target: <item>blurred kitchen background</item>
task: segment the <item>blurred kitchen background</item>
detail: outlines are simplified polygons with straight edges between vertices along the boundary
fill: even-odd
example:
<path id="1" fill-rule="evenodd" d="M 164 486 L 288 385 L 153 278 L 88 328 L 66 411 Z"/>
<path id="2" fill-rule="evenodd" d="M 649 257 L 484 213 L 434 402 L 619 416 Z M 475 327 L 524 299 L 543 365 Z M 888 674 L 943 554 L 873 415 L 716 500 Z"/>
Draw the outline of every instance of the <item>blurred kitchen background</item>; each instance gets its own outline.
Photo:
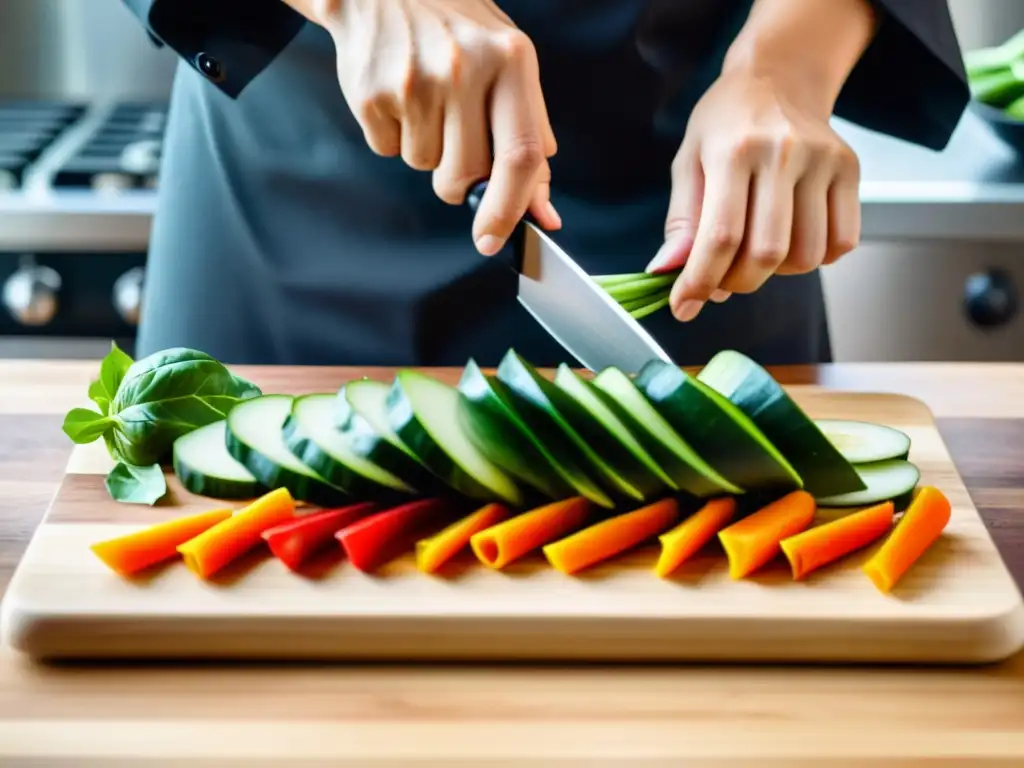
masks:
<path id="1" fill-rule="evenodd" d="M 176 61 L 171 52 L 155 48 L 119 0 L 0 0 L 0 357 L 100 357 L 114 338 L 130 352 L 141 307 L 139 301 L 168 95 Z M 838 361 L 925 360 L 1024 360 L 1024 250 L 1024 157 L 998 138 L 974 112 L 967 112 L 948 150 L 939 154 L 837 123 L 860 156 L 863 170 L 864 242 L 858 251 L 824 271 L 835 355 Z M 1024 0 L 950 0 L 963 49 L 998 44 L 1024 26 Z"/>

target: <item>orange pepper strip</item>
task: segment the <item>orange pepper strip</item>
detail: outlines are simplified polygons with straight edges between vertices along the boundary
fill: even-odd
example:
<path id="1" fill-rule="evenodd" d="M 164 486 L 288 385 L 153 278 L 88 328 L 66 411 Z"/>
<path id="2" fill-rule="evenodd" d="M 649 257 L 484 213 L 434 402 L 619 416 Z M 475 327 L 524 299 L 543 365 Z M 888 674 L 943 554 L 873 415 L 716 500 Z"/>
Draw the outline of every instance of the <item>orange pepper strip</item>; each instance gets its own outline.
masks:
<path id="1" fill-rule="evenodd" d="M 574 497 L 547 505 L 517 516 L 472 535 L 470 543 L 475 554 L 482 563 L 494 569 L 500 569 L 522 556 L 552 540 L 562 536 L 582 525 L 590 508 L 590 502 L 583 497 Z"/>
<path id="2" fill-rule="evenodd" d="M 730 497 L 723 497 L 708 501 L 703 507 L 674 528 L 660 536 L 661 553 L 655 567 L 655 574 L 662 578 L 666 577 L 702 548 L 709 541 L 732 519 L 736 510 L 736 500 Z"/>
<path id="3" fill-rule="evenodd" d="M 279 488 L 265 494 L 218 524 L 179 546 L 178 551 L 183 557 L 188 568 L 201 578 L 206 579 L 262 542 L 261 534 L 265 530 L 294 517 L 295 501 L 286 488 Z"/>
<path id="4" fill-rule="evenodd" d="M 736 580 L 745 577 L 768 562 L 779 553 L 781 540 L 807 528 L 812 522 L 816 507 L 814 499 L 808 492 L 800 490 L 792 492 L 733 524 L 719 532 L 719 538 L 728 558 L 730 577 Z"/>
<path id="5" fill-rule="evenodd" d="M 678 518 L 678 503 L 673 499 L 666 499 L 635 510 L 597 523 L 558 541 L 544 546 L 543 551 L 550 564 L 559 571 L 566 574 L 572 574 L 633 547 L 673 525 Z"/>
<path id="6" fill-rule="evenodd" d="M 863 571 L 882 593 L 889 592 L 906 572 L 938 538 L 951 518 L 951 503 L 940 490 L 930 486 L 921 488 L 888 538 L 874 555 L 863 565 Z"/>
<path id="7" fill-rule="evenodd" d="M 93 544 L 90 549 L 109 568 L 124 576 L 128 576 L 152 565 L 177 556 L 177 547 L 231 516 L 233 511 L 229 509 L 216 509 L 156 524 L 126 535 Z"/>
<path id="8" fill-rule="evenodd" d="M 415 545 L 417 566 L 422 572 L 431 573 L 436 571 L 469 543 L 472 535 L 495 525 L 508 517 L 509 511 L 504 505 L 493 503 L 485 506 L 447 527 L 433 536 L 419 540 Z"/>
<path id="9" fill-rule="evenodd" d="M 791 565 L 794 580 L 800 580 L 815 570 L 867 545 L 880 538 L 893 527 L 894 503 L 888 501 L 850 514 L 782 540 L 780 546 Z"/>

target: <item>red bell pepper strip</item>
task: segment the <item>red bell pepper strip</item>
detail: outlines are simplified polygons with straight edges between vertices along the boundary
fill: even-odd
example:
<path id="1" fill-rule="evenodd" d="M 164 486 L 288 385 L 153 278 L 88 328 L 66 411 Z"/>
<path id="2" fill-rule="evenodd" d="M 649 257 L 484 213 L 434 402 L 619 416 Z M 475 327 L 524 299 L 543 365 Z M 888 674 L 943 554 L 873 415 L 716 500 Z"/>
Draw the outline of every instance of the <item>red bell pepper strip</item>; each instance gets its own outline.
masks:
<path id="1" fill-rule="evenodd" d="M 424 534 L 435 530 L 449 520 L 453 511 L 451 502 L 444 499 L 424 499 L 389 509 L 361 519 L 334 534 L 352 563 L 360 571 L 371 572 L 413 546 Z"/>
<path id="2" fill-rule="evenodd" d="M 377 505 L 371 502 L 367 502 L 324 511 L 299 517 L 263 531 L 261 535 L 273 554 L 289 569 L 295 571 L 315 552 L 332 541 L 335 533 L 378 509 Z"/>

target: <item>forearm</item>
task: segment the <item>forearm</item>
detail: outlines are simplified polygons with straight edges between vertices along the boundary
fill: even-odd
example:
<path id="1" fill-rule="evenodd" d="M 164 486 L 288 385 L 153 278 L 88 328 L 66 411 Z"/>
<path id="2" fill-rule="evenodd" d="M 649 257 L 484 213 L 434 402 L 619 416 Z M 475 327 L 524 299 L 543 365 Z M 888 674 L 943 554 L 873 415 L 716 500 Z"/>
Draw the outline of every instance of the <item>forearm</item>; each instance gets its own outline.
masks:
<path id="1" fill-rule="evenodd" d="M 746 23 L 730 48 L 724 62 L 724 70 L 743 69 L 776 82 L 781 81 L 793 93 L 824 114 L 830 114 L 847 79 L 873 38 L 878 26 L 877 11 L 869 0 L 756 0 Z"/>

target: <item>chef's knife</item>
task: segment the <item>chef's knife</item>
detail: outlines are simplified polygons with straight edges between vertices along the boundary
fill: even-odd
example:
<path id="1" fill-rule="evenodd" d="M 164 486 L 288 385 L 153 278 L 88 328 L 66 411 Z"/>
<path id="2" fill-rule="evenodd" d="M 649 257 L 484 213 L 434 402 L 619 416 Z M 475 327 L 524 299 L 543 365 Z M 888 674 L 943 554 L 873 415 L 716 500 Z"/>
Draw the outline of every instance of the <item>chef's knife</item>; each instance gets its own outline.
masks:
<path id="1" fill-rule="evenodd" d="M 646 330 L 617 303 L 527 215 L 520 223 L 509 243 L 496 258 L 502 258 L 518 275 L 518 300 L 543 328 L 585 367 L 596 372 L 612 365 L 627 374 L 636 372 L 653 358 L 672 363 L 670 356 L 661 348 Z M 473 186 L 466 199 L 470 208 L 476 212 L 488 182 L 482 181 Z"/>

